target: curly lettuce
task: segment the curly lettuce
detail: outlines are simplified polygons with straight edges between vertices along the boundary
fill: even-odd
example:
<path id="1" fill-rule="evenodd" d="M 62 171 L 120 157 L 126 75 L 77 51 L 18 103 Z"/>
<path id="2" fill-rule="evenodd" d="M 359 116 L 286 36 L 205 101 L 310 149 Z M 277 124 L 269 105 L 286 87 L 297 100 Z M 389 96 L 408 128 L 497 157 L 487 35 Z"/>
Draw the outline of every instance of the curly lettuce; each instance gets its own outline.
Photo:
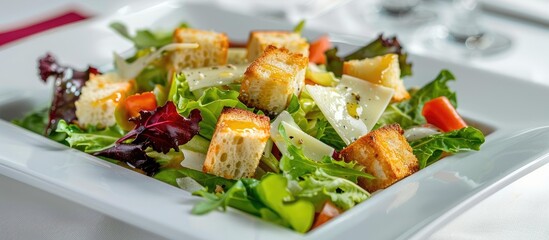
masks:
<path id="1" fill-rule="evenodd" d="M 485 140 L 483 133 L 479 130 L 473 127 L 466 127 L 461 129 L 445 133 L 433 135 L 410 142 L 414 154 L 418 160 L 420 169 L 424 168 L 429 165 L 441 159 L 444 153 L 455 153 L 463 151 L 474 150 L 478 151 Z"/>
<path id="2" fill-rule="evenodd" d="M 217 121 L 224 107 L 229 107 L 250 110 L 247 106 L 238 99 L 239 92 L 234 90 L 223 90 L 219 88 L 212 87 L 207 89 L 201 93 L 200 97 L 197 98 L 194 93 L 190 91 L 188 84 L 185 78 L 184 74 L 178 74 L 172 81 L 172 86 L 169 93 L 169 100 L 173 100 L 175 102 L 179 112 L 184 115 L 188 115 L 193 109 L 199 109 L 203 118 L 203 119 L 200 123 L 200 130 L 199 134 L 210 141 L 214 132 Z"/>

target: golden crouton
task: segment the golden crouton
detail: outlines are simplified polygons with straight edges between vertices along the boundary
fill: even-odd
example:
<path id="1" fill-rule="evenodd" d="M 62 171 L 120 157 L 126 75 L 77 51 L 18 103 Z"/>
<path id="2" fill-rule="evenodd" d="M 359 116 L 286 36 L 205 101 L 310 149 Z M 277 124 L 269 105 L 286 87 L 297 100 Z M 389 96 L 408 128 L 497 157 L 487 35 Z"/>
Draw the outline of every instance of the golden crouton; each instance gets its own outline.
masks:
<path id="1" fill-rule="evenodd" d="M 273 46 L 269 46 L 260 57 L 255 60 L 247 69 L 242 80 L 239 99 L 249 106 L 257 108 L 264 111 L 270 115 L 278 114 L 286 108 L 293 94 L 299 95 L 304 86 L 305 75 L 308 59 L 302 55 L 293 53 L 284 48 L 279 49 Z"/>
<path id="2" fill-rule="evenodd" d="M 263 152 L 270 135 L 270 119 L 265 116 L 261 116 L 245 110 L 233 108 L 225 108 L 218 120 L 215 131 L 212 138 L 203 167 L 204 172 L 231 179 L 238 179 L 244 177 L 252 177 L 258 165 Z"/>
<path id="3" fill-rule="evenodd" d="M 178 72 L 186 68 L 193 68 L 213 66 L 223 65 L 227 63 L 227 58 L 229 42 L 227 36 L 223 33 L 185 28 L 179 28 L 174 31 L 173 42 L 176 43 L 195 43 L 199 44 L 199 47 L 194 49 L 182 49 L 172 52 L 170 58 L 171 64 L 174 71 Z"/>
<path id="4" fill-rule="evenodd" d="M 376 179 L 359 179 L 359 185 L 370 192 L 374 192 L 380 189 L 384 189 L 403 178 L 419 170 L 418 161 L 412 151 L 410 146 L 402 134 L 404 132 L 398 124 L 393 124 L 382 127 L 367 134 L 356 141 L 341 151 L 341 155 L 345 161 L 356 161 L 365 167 L 364 171 L 373 175 Z"/>
<path id="5" fill-rule="evenodd" d="M 396 90 L 391 101 L 396 102 L 411 98 L 405 87 L 402 80 L 400 78 L 400 68 L 397 54 L 385 54 L 387 55 L 368 58 L 361 60 L 353 60 L 344 62 L 343 69 L 343 74 L 345 74 L 365 80 L 375 84 L 379 84 Z"/>
<path id="6" fill-rule="evenodd" d="M 260 56 L 266 48 L 270 45 L 272 45 L 278 48 L 285 48 L 294 53 L 298 53 L 304 55 L 302 56 L 308 57 L 309 53 L 309 45 L 306 39 L 302 37 L 297 33 L 285 31 L 254 31 L 250 33 L 247 45 L 247 58 L 249 62 L 251 62 Z"/>
<path id="7" fill-rule="evenodd" d="M 131 95 L 135 90 L 134 80 L 126 81 L 119 79 L 116 74 L 106 74 L 102 75 L 91 75 L 89 80 L 85 84 L 81 91 L 81 94 L 79 98 L 75 103 L 76 110 L 75 114 L 78 119 L 78 124 L 84 128 L 89 125 L 100 127 L 98 128 L 108 127 L 115 124 L 116 122 L 114 113 L 117 105 L 127 96 Z"/>

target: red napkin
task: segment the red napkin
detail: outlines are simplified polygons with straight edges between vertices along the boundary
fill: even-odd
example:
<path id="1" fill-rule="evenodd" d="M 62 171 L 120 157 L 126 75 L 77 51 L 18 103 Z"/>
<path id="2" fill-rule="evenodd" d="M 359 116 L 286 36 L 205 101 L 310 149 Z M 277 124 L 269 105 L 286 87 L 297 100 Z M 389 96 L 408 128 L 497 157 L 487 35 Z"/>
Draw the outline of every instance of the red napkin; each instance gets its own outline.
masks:
<path id="1" fill-rule="evenodd" d="M 84 15 L 75 11 L 68 11 L 48 19 L 22 27 L 10 30 L 4 32 L 0 32 L 0 46 L 19 39 L 53 28 L 64 25 L 70 23 L 75 22 L 89 18 L 89 16 Z"/>

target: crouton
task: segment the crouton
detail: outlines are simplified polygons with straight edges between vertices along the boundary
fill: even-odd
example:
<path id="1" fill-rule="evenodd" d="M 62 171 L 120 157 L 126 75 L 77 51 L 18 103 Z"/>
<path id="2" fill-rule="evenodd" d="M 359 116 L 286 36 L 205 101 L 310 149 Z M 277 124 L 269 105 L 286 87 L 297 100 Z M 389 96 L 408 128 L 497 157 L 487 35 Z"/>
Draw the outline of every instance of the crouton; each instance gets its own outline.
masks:
<path id="1" fill-rule="evenodd" d="M 292 95 L 299 95 L 304 86 L 305 75 L 308 59 L 302 55 L 293 53 L 284 48 L 277 48 L 273 46 L 269 46 L 260 57 L 255 60 L 247 69 L 242 80 L 239 99 L 249 106 L 257 108 L 264 111 L 270 115 L 276 115 L 285 109 L 291 99 Z"/>
<path id="2" fill-rule="evenodd" d="M 171 65 L 174 71 L 178 72 L 186 68 L 193 68 L 213 66 L 223 65 L 227 63 L 227 58 L 229 42 L 227 36 L 223 33 L 185 28 L 179 28 L 174 31 L 173 42 L 176 43 L 198 43 L 200 47 L 193 49 L 183 49 L 171 52 L 170 59 Z"/>
<path id="3" fill-rule="evenodd" d="M 343 69 L 343 74 L 345 74 L 365 80 L 375 84 L 379 84 L 396 90 L 391 101 L 396 102 L 411 98 L 405 87 L 403 82 L 400 78 L 400 68 L 397 54 L 385 54 L 387 55 L 368 58 L 361 60 L 353 60 L 344 62 Z"/>
<path id="4" fill-rule="evenodd" d="M 285 31 L 252 31 L 249 36 L 247 47 L 247 58 L 249 62 L 251 62 L 260 56 L 266 48 L 270 45 L 272 45 L 278 48 L 285 48 L 294 53 L 298 53 L 304 55 L 302 56 L 308 57 L 309 53 L 309 45 L 306 39 L 301 37 L 301 35 L 297 33 Z"/>
<path id="5" fill-rule="evenodd" d="M 84 128 L 89 125 L 101 128 L 114 125 L 116 122 L 114 113 L 117 105 L 126 97 L 134 93 L 135 89 L 134 80 L 127 81 L 121 80 L 116 74 L 95 75 L 91 75 L 89 80 L 85 84 L 81 91 L 81 94 L 79 98 L 75 103 L 76 111 L 76 116 L 78 119 L 78 125 Z"/>
<path id="6" fill-rule="evenodd" d="M 367 134 L 356 141 L 341 151 L 341 155 L 345 161 L 356 161 L 365 167 L 364 171 L 373 175 L 376 179 L 359 179 L 358 184 L 369 192 L 374 192 L 380 189 L 383 189 L 411 174 L 419 170 L 419 166 L 418 161 L 412 151 L 412 149 L 404 137 L 402 128 L 397 124 L 393 124 L 382 127 Z"/>
<path id="7" fill-rule="evenodd" d="M 215 131 L 212 138 L 203 167 L 204 172 L 231 179 L 238 179 L 244 177 L 253 177 L 270 135 L 270 121 L 268 117 L 257 115 L 251 112 L 245 110 L 233 108 L 227 108 L 222 111 L 217 123 Z"/>

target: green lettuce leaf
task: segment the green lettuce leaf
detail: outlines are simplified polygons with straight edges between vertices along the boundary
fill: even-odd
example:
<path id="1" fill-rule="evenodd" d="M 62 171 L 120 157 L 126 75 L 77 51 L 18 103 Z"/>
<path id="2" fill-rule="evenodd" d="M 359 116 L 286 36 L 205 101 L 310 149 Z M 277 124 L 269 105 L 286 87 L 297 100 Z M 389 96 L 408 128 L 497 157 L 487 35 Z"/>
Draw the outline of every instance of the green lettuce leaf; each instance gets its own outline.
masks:
<path id="1" fill-rule="evenodd" d="M 337 150 L 339 151 L 346 147 L 347 146 L 333 127 L 328 121 L 328 120 L 324 118 L 325 119 L 319 119 L 317 120 L 316 131 L 317 135 L 316 136 L 319 140 L 328 145 L 333 147 Z"/>
<path id="2" fill-rule="evenodd" d="M 330 200 L 341 209 L 347 210 L 359 203 L 369 198 L 370 194 L 359 186 L 352 182 L 343 178 L 334 177 L 326 173 L 322 170 L 318 169 L 314 173 L 304 176 L 304 180 L 299 182 L 302 189 L 298 195 L 301 198 L 307 199 L 315 204 L 315 206 L 321 206 L 326 200 Z"/>
<path id="3" fill-rule="evenodd" d="M 166 153 L 158 152 L 155 151 L 151 148 L 147 148 L 145 152 L 146 155 L 152 158 L 159 164 L 161 168 L 167 168 L 175 166 L 179 167 L 181 163 L 184 159 L 184 154 L 180 151 L 175 151 L 174 149 L 170 149 L 170 151 Z"/>
<path id="4" fill-rule="evenodd" d="M 445 133 L 433 135 L 410 142 L 414 154 L 417 158 L 421 169 L 437 161 L 441 158 L 443 152 L 454 153 L 469 150 L 479 150 L 481 145 L 485 142 L 483 133 L 479 130 L 473 127 L 466 127 L 461 129 Z"/>
<path id="5" fill-rule="evenodd" d="M 222 111 L 226 107 L 239 108 L 241 109 L 250 110 L 247 106 L 238 99 L 239 93 L 238 91 L 230 90 L 223 90 L 214 87 L 206 89 L 198 99 L 194 97 L 193 93 L 189 91 L 188 85 L 183 74 L 181 74 L 176 76 L 169 94 L 169 99 L 173 99 L 180 113 L 186 116 L 194 109 L 199 109 L 203 120 L 199 123 L 200 129 L 199 134 L 205 138 L 211 140 L 218 119 Z"/>
<path id="6" fill-rule="evenodd" d="M 320 208 L 327 198 L 331 200 L 343 209 L 348 209 L 356 204 L 362 202 L 370 195 L 355 184 L 358 177 L 374 178 L 369 174 L 362 172 L 362 167 L 353 162 L 349 163 L 337 161 L 330 157 L 326 157 L 319 163 L 305 157 L 301 149 L 295 146 L 289 141 L 282 125 L 281 124 L 279 131 L 287 142 L 290 154 L 283 156 L 279 166 L 283 174 L 266 173 L 261 180 L 244 178 L 239 180 L 233 185 L 222 193 L 214 193 L 209 189 L 216 188 L 212 183 L 204 189 L 193 193 L 205 199 L 193 208 L 193 214 L 204 214 L 214 210 L 225 210 L 229 206 L 260 217 L 265 220 L 284 226 L 289 227 L 299 232 L 303 233 L 309 230 L 313 223 L 315 210 Z M 174 178 L 189 176 L 201 183 L 205 176 L 191 176 L 187 174 L 176 173 L 172 170 L 166 173 L 162 171 L 154 177 L 176 184 Z M 295 101 L 291 108 L 296 108 Z"/>
<path id="7" fill-rule="evenodd" d="M 192 210 L 192 213 L 196 215 L 202 215 L 217 209 L 222 209 L 224 212 L 232 199 L 239 198 L 247 200 L 246 189 L 241 181 L 237 181 L 228 191 L 223 194 L 217 195 L 208 191 L 207 189 L 197 191 L 192 194 L 195 195 L 201 196 L 207 200 L 206 201 L 202 201 L 195 205 Z"/>
<path id="8" fill-rule="evenodd" d="M 48 108 L 44 108 L 44 109 L 31 113 L 20 119 L 13 120 L 12 123 L 33 132 L 42 135 L 46 132 L 46 128 L 48 124 L 48 118 L 49 110 Z"/>
<path id="9" fill-rule="evenodd" d="M 294 199 L 294 197 L 288 189 L 288 180 L 281 175 L 271 174 L 264 177 L 260 182 L 255 189 L 259 198 L 262 202 L 285 220 L 296 232 L 304 233 L 308 231 L 312 225 L 314 219 L 315 207 L 311 202 L 304 200 Z"/>
<path id="10" fill-rule="evenodd" d="M 200 109 L 203 119 L 200 123 L 200 135 L 207 139 L 211 139 L 213 135 L 217 121 L 222 111 L 226 107 L 230 107 L 244 109 L 248 109 L 238 98 L 239 92 L 231 90 L 221 90 L 217 88 L 208 88 L 198 100 L 194 101 L 189 101 L 181 111 L 182 114 L 186 115 L 194 109 Z"/>
<path id="11" fill-rule="evenodd" d="M 139 92 L 144 92 L 153 91 L 157 85 L 166 86 L 167 82 L 167 76 L 168 74 L 164 66 L 150 65 L 145 68 L 135 79 L 137 86 Z"/>
<path id="12" fill-rule="evenodd" d="M 168 92 L 168 101 L 173 101 L 178 109 L 183 109 L 188 102 L 194 100 L 198 100 L 195 96 L 190 90 L 189 86 L 184 75 L 185 74 L 173 74 L 170 89 Z"/>
<path id="13" fill-rule="evenodd" d="M 91 153 L 100 151 L 108 148 L 113 145 L 116 141 L 122 137 L 125 133 L 118 125 L 114 125 L 105 129 L 99 130 L 96 127 L 90 126 L 85 130 L 80 129 L 77 125 L 71 124 L 67 124 L 64 120 L 60 120 L 57 126 L 56 133 L 65 133 L 67 136 L 65 140 L 71 148 L 75 148 L 87 153 Z"/>
<path id="14" fill-rule="evenodd" d="M 260 200 L 256 190 L 260 182 L 259 180 L 244 178 L 244 179 L 237 180 L 233 186 L 225 192 L 221 193 L 214 193 L 207 188 L 194 192 L 194 195 L 202 196 L 205 199 L 193 207 L 192 213 L 195 214 L 200 215 L 208 213 L 214 210 L 220 210 L 225 211 L 227 206 L 232 207 L 261 218 L 267 221 L 287 227 L 289 227 L 288 222 L 281 218 L 279 215 L 269 208 Z"/>
<path id="15" fill-rule="evenodd" d="M 344 178 L 356 183 L 358 177 L 362 177 L 371 179 L 374 177 L 367 173 L 363 172 L 360 166 L 354 162 L 346 163 L 342 161 L 338 161 L 330 157 L 326 156 L 322 161 L 318 162 L 307 158 L 303 153 L 302 149 L 294 145 L 289 140 L 283 127 L 283 125 L 279 125 L 279 130 L 281 134 L 287 142 L 288 150 L 288 155 L 283 155 L 280 161 L 280 169 L 292 179 L 297 179 L 307 174 L 314 173 L 317 169 L 321 169 L 326 173 L 335 177 L 339 177 Z"/>
<path id="16" fill-rule="evenodd" d="M 411 98 L 408 100 L 397 103 L 390 104 L 384 112 L 378 121 L 375 128 L 392 123 L 398 123 L 404 129 L 417 125 L 421 125 L 427 122 L 421 113 L 424 105 L 426 102 L 438 97 L 443 96 L 447 97 L 453 106 L 457 109 L 457 102 L 456 93 L 449 88 L 448 83 L 456 79 L 451 72 L 443 69 L 435 79 L 420 89 L 412 93 Z"/>
<path id="17" fill-rule="evenodd" d="M 111 28 L 125 38 L 133 42 L 137 49 L 143 49 L 153 47 L 157 48 L 168 44 L 172 42 L 173 31 L 152 31 L 147 29 L 143 29 L 137 30 L 135 36 L 131 36 L 126 26 L 119 22 L 114 22 L 110 24 Z M 188 27 L 188 23 L 181 23 L 179 27 Z"/>
<path id="18" fill-rule="evenodd" d="M 293 29 L 293 32 L 300 34 L 301 34 L 305 26 L 306 22 L 305 20 L 301 20 Z"/>
<path id="19" fill-rule="evenodd" d="M 335 47 L 331 49 L 330 49 L 325 52 L 326 58 L 326 70 L 333 72 L 336 77 L 340 77 L 342 76 L 343 66 L 344 59 L 340 58 L 337 54 L 338 54 L 338 49 L 339 48 Z"/>

